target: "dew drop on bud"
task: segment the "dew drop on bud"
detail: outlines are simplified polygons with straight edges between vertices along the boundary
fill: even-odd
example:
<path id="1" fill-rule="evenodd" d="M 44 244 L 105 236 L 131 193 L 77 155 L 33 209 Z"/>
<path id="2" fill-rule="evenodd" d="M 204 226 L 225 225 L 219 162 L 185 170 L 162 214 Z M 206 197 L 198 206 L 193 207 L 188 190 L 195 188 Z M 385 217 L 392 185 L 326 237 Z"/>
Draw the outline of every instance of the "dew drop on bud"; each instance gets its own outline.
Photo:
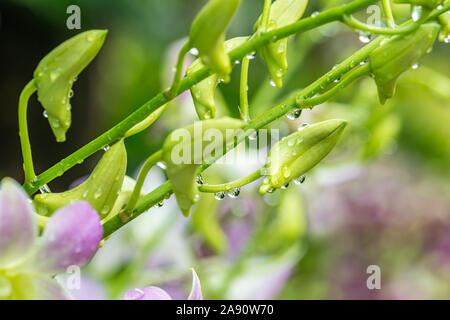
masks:
<path id="1" fill-rule="evenodd" d="M 307 123 L 304 123 L 300 125 L 297 130 L 299 131 L 309 126 L 308 125 Z"/>
<path id="2" fill-rule="evenodd" d="M 197 48 L 193 48 L 188 52 L 191 54 L 195 56 L 198 56 L 199 52 Z"/>
<path id="3" fill-rule="evenodd" d="M 110 148 L 110 146 L 108 145 L 103 148 L 103 149 L 105 152 L 109 150 Z"/>
<path id="4" fill-rule="evenodd" d="M 196 180 L 197 184 L 202 185 L 204 184 L 202 176 L 199 174 L 198 176 L 197 174 Z"/>
<path id="5" fill-rule="evenodd" d="M 164 201 L 161 201 L 157 203 L 155 207 L 159 208 L 162 207 L 163 207 L 164 203 Z"/>
<path id="6" fill-rule="evenodd" d="M 48 118 L 48 114 L 47 111 L 44 110 L 42 114 L 44 118 Z"/>
<path id="7" fill-rule="evenodd" d="M 312 16 L 313 18 L 319 15 L 319 11 L 315 11 L 311 14 L 311 18 Z"/>
<path id="8" fill-rule="evenodd" d="M 102 193 L 102 189 L 100 188 L 98 188 L 95 193 L 94 196 L 95 199 L 97 199 L 101 197 Z"/>
<path id="9" fill-rule="evenodd" d="M 240 192 L 240 188 L 236 188 L 234 189 L 233 189 L 228 192 L 228 196 L 231 198 L 237 198 L 239 196 Z"/>
<path id="10" fill-rule="evenodd" d="M 301 109 L 296 109 L 290 112 L 286 115 L 289 120 L 294 120 L 298 119 L 301 115 L 302 111 Z"/>
<path id="11" fill-rule="evenodd" d="M 419 65 L 418 64 L 414 64 L 414 66 L 413 64 L 411 68 L 414 70 L 418 69 Z"/>
<path id="12" fill-rule="evenodd" d="M 359 31 L 359 40 L 363 43 L 369 43 L 371 39 L 371 35 L 372 36 L 370 32 L 365 31 L 361 31 L 360 33 Z"/>
<path id="13" fill-rule="evenodd" d="M 288 183 L 284 185 L 280 188 L 283 189 L 287 189 L 289 187 L 289 183 Z"/>
<path id="14" fill-rule="evenodd" d="M 303 175 L 293 181 L 297 184 L 301 184 L 305 182 L 306 178 L 306 177 L 307 176 Z"/>
<path id="15" fill-rule="evenodd" d="M 157 162 L 157 166 L 163 170 L 166 170 L 167 167 L 165 163 L 163 162 Z"/>
<path id="16" fill-rule="evenodd" d="M 276 83 L 272 80 L 270 80 L 270 84 L 272 87 L 276 87 Z"/>
<path id="17" fill-rule="evenodd" d="M 411 17 L 413 21 L 418 21 L 420 19 L 421 15 L 422 7 L 420 6 L 415 6 L 412 12 Z"/>

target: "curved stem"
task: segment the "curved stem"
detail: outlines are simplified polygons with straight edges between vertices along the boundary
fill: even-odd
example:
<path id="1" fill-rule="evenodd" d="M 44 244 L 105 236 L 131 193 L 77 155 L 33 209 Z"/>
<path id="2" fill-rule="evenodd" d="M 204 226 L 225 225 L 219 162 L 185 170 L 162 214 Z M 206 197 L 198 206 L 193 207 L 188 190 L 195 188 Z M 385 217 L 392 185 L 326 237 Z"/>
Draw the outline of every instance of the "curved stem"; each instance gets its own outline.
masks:
<path id="1" fill-rule="evenodd" d="M 248 74 L 249 64 L 250 60 L 246 57 L 245 56 L 242 60 L 241 74 L 240 83 L 240 96 L 241 116 L 242 120 L 246 122 L 250 121 L 249 114 L 248 91 Z"/>
<path id="2" fill-rule="evenodd" d="M 199 186 L 199 190 L 202 192 L 207 193 L 215 193 L 224 191 L 228 191 L 234 189 L 239 188 L 259 179 L 262 175 L 261 174 L 261 169 L 259 169 L 254 172 L 242 178 L 233 181 L 228 183 L 216 185 L 203 185 Z"/>
<path id="3" fill-rule="evenodd" d="M 34 180 L 36 176 L 33 165 L 32 155 L 30 142 L 29 137 L 27 121 L 27 116 L 28 102 L 32 94 L 37 90 L 34 78 L 25 86 L 20 95 L 19 102 L 18 111 L 19 129 L 19 133 L 24 164 L 25 180 L 26 183 Z"/>
<path id="4" fill-rule="evenodd" d="M 419 27 L 424 21 L 426 17 L 413 23 L 406 23 L 400 27 L 394 28 L 388 28 L 374 27 L 366 24 L 358 20 L 351 15 L 343 15 L 343 22 L 348 26 L 353 29 L 367 31 L 374 34 L 391 35 L 395 35 L 409 33 L 413 31 Z"/>
<path id="5" fill-rule="evenodd" d="M 124 211 L 131 212 L 133 211 L 140 196 L 143 184 L 148 173 L 153 166 L 161 159 L 162 155 L 161 149 L 152 155 L 146 160 L 139 173 L 136 183 L 129 201 Z"/>
<path id="6" fill-rule="evenodd" d="M 384 13 L 386 22 L 386 25 L 391 28 L 394 28 L 395 26 L 395 20 L 393 16 L 391 5 L 391 0 L 383 0 L 382 3 Z"/>
<path id="7" fill-rule="evenodd" d="M 170 91 L 166 90 L 147 102 L 137 110 L 130 115 L 115 126 L 89 143 L 79 149 L 44 172 L 33 181 L 24 184 L 23 187 L 28 194 L 32 194 L 38 190 L 40 186 L 51 181 L 97 151 L 119 139 L 123 138 L 125 132 L 140 122 L 162 105 L 170 101 L 174 98 Z M 378 1 L 376 0 L 355 0 L 345 5 L 327 10 L 313 17 L 304 18 L 295 23 L 263 33 L 259 36 L 252 38 L 229 53 L 230 61 L 240 60 L 248 54 L 270 43 L 294 34 L 307 31 L 328 23 L 341 20 L 343 15 L 355 12 Z M 183 92 L 212 74 L 211 69 L 205 67 L 180 81 L 180 88 L 177 93 Z"/>
<path id="8" fill-rule="evenodd" d="M 361 77 L 366 75 L 370 73 L 370 67 L 368 63 L 362 66 L 355 69 L 351 71 L 339 81 L 339 83 L 329 90 L 322 94 L 316 97 L 305 99 L 300 96 L 296 98 L 299 107 L 304 108 L 311 108 L 314 106 L 324 103 L 350 84 Z"/>
<path id="9" fill-rule="evenodd" d="M 174 97 L 178 95 L 179 87 L 180 89 L 180 83 L 182 75 L 184 60 L 186 55 L 191 48 L 189 41 L 184 44 L 180 50 L 178 57 L 173 83 L 169 91 L 170 95 Z"/>

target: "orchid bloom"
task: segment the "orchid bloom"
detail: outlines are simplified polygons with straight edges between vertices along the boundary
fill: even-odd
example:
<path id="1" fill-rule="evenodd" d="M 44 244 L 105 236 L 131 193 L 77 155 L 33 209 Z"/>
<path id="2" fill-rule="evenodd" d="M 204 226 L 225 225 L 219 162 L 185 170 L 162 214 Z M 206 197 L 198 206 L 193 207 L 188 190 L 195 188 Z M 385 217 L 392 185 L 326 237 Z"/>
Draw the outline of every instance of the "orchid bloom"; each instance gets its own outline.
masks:
<path id="1" fill-rule="evenodd" d="M 38 236 L 38 226 L 31 202 L 18 183 L 9 178 L 2 179 L 0 194 L 0 299 L 40 299 L 44 300 L 68 299 L 72 298 L 54 278 L 54 275 L 67 272 L 67 268 L 71 266 L 81 267 L 89 261 L 97 250 L 102 237 L 103 231 L 100 219 L 96 211 L 86 202 L 78 202 L 64 207 L 55 212 L 48 221 L 42 235 Z"/>
<path id="2" fill-rule="evenodd" d="M 142 289 L 136 288 L 127 291 L 124 297 L 125 300 L 172 300 L 172 297 L 164 290 L 158 287 L 153 286 L 149 286 Z M 201 289 L 201 285 L 198 277 L 194 269 L 191 269 L 193 277 L 192 288 L 190 293 L 187 299 L 190 300 L 203 300 Z"/>

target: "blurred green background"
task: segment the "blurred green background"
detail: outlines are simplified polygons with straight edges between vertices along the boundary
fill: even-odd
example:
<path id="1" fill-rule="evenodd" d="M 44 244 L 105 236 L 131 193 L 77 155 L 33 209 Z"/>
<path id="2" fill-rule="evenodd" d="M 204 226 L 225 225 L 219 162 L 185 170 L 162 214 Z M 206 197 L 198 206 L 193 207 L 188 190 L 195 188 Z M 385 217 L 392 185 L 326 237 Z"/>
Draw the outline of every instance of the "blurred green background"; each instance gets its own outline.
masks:
<path id="1" fill-rule="evenodd" d="M 384 106 L 379 105 L 374 81 L 369 78 L 357 82 L 329 102 L 303 114 L 298 121 L 280 120 L 273 124 L 284 134 L 294 131 L 299 125 L 331 118 L 349 119 L 350 125 L 338 148 L 308 175 L 306 182 L 264 197 L 258 196 L 256 184 L 243 188 L 238 199 L 215 200 L 212 196 L 204 196 L 192 219 L 183 219 L 171 199 L 161 208 L 153 209 L 112 237 L 83 272 L 83 287 L 75 295 L 81 298 L 120 298 L 125 289 L 150 285 L 164 286 L 174 297 L 183 297 L 189 285 L 189 266 L 198 271 L 206 298 L 358 299 L 399 298 L 450 298 L 450 70 L 449 45 L 437 42 L 433 51 L 422 60 L 418 69 L 406 72 L 400 79 L 396 96 Z M 114 125 L 157 93 L 169 85 L 178 50 L 188 33 L 190 23 L 205 2 L 201 0 L 98 0 L 94 1 L 0 0 L 0 126 L 1 138 L 0 177 L 9 176 L 23 182 L 17 122 L 17 104 L 20 91 L 30 79 L 40 59 L 58 44 L 81 31 L 96 28 L 110 30 L 103 49 L 74 85 L 73 123 L 65 143 L 57 145 L 35 96 L 29 103 L 29 125 L 36 170 L 41 172 Z M 275 105 L 294 90 L 304 87 L 362 46 L 357 33 L 337 22 L 292 38 L 289 44 L 289 70 L 283 89 L 272 88 L 263 60 L 258 56 L 250 65 L 249 90 L 251 114 L 255 115 Z M 127 140 L 128 175 L 134 177 L 145 158 L 160 147 L 164 138 L 171 130 L 197 120 L 188 92 L 172 103 L 163 116 L 148 130 Z M 263 0 L 244 0 L 227 34 L 228 38 L 249 34 L 262 9 Z M 239 117 L 239 68 L 235 68 L 231 82 L 220 86 L 217 93 L 219 114 Z M 75 180 L 89 173 L 100 156 L 101 151 L 50 184 L 51 190 L 65 190 Z M 248 166 L 237 167 L 216 167 L 206 177 L 208 181 L 228 181 L 249 172 Z M 67 30 L 67 6 L 75 4 L 81 8 L 81 30 Z M 381 290 L 369 290 L 366 285 L 369 265 L 378 265 L 381 271 Z M 346 2 L 335 0 L 310 1 L 306 15 Z M 149 191 L 166 179 L 161 169 L 153 168 L 147 183 Z M 407 5 L 396 5 L 394 9 L 399 22 L 411 16 Z M 360 12 L 360 18 L 368 17 L 368 12 Z"/>

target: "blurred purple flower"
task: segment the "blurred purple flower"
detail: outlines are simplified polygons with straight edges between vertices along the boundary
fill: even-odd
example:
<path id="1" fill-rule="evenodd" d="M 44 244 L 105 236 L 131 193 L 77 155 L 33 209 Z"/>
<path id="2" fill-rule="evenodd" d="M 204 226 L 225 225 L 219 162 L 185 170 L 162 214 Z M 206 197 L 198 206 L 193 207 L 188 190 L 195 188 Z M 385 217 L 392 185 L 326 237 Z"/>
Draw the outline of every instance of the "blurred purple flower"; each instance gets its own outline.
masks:
<path id="1" fill-rule="evenodd" d="M 86 202 L 78 202 L 60 209 L 48 220 L 42 236 L 38 237 L 38 227 L 35 214 L 28 198 L 18 183 L 6 177 L 2 182 L 0 194 L 0 268 L 2 272 L 0 276 L 0 298 L 5 299 L 67 299 L 71 297 L 56 280 L 51 277 L 53 275 L 66 272 L 68 267 L 76 265 L 80 267 L 88 263 L 98 248 L 103 232 L 100 219 L 96 211 Z"/>
<path id="2" fill-rule="evenodd" d="M 125 300 L 172 300 L 172 297 L 164 290 L 158 287 L 150 286 L 142 289 L 136 288 L 127 291 L 124 297 Z M 201 285 L 198 277 L 194 269 L 191 269 L 193 277 L 192 288 L 190 293 L 187 300 L 203 300 L 201 289 Z"/>

